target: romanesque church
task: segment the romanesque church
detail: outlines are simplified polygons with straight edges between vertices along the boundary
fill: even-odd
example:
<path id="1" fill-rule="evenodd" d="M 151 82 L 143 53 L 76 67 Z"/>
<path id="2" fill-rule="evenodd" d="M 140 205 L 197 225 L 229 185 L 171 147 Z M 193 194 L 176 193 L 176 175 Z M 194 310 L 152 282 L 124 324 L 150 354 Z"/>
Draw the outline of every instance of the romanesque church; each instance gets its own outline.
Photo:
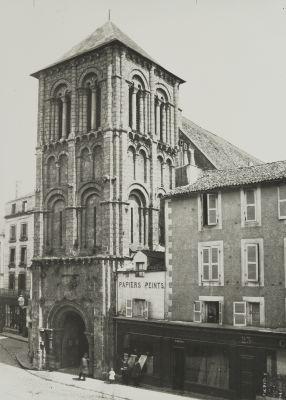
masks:
<path id="1" fill-rule="evenodd" d="M 82 352 L 89 352 L 90 372 L 94 377 L 102 377 L 102 371 L 108 369 L 115 358 L 116 338 L 114 319 L 118 314 L 117 287 L 118 272 L 131 265 L 139 251 L 148 259 L 164 259 L 164 210 L 162 196 L 175 186 L 186 184 L 202 169 L 225 169 L 256 164 L 257 160 L 219 137 L 201 128 L 181 115 L 179 100 L 179 88 L 185 81 L 160 65 L 112 22 L 108 21 L 53 64 L 33 74 L 39 83 L 38 102 L 37 167 L 34 256 L 32 268 L 32 294 L 30 344 L 30 354 L 37 368 L 60 368 L 77 366 Z M 162 318 L 167 322 L 169 316 L 167 307 Z"/>

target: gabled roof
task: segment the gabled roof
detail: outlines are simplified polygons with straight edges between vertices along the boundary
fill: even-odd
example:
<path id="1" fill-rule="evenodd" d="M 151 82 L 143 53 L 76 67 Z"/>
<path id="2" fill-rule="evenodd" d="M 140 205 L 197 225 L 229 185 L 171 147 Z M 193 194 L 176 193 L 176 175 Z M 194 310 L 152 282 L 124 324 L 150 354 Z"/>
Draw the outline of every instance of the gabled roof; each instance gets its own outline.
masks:
<path id="1" fill-rule="evenodd" d="M 203 171 L 202 174 L 197 181 L 192 184 L 175 188 L 172 192 L 167 193 L 165 197 L 180 197 L 189 194 L 223 188 L 232 188 L 236 187 L 262 183 L 269 183 L 273 182 L 286 181 L 286 161 L 276 161 L 278 162 L 264 163 L 264 164 L 234 169 L 222 170 L 211 170 Z"/>
<path id="2" fill-rule="evenodd" d="M 261 164 L 261 161 L 235 146 L 224 139 L 202 128 L 183 116 L 182 119 L 182 127 L 181 131 L 186 135 L 198 150 L 202 152 L 204 155 L 216 169 L 224 169 Z"/>
<path id="3" fill-rule="evenodd" d="M 123 32 L 111 21 L 107 21 L 105 24 L 98 28 L 90 35 L 79 43 L 73 47 L 59 59 L 54 63 L 32 74 L 32 76 L 36 76 L 41 71 L 63 62 L 74 58 L 78 56 L 99 48 L 116 41 L 121 43 L 147 59 L 158 65 L 160 65 L 152 57 L 139 46 L 129 37 Z M 178 78 L 181 82 L 185 82 L 182 79 Z M 176 75 L 170 73 L 174 76 Z"/>

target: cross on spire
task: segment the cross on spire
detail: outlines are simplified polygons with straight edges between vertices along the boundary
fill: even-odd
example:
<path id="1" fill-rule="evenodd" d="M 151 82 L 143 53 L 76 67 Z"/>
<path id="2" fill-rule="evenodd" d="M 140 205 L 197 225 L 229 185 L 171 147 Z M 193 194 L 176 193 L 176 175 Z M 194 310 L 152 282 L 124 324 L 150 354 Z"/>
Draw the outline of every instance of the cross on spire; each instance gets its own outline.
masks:
<path id="1" fill-rule="evenodd" d="M 108 19 L 110 22 L 111 18 L 111 11 L 109 8 L 108 13 Z"/>

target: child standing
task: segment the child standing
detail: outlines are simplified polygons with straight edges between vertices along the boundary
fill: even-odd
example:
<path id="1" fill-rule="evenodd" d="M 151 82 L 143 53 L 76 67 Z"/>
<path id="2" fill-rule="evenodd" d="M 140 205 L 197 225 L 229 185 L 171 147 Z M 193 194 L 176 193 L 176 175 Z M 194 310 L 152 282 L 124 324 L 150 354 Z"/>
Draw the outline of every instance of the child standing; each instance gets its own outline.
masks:
<path id="1" fill-rule="evenodd" d="M 109 372 L 109 383 L 114 383 L 115 381 L 115 372 L 112 367 Z"/>

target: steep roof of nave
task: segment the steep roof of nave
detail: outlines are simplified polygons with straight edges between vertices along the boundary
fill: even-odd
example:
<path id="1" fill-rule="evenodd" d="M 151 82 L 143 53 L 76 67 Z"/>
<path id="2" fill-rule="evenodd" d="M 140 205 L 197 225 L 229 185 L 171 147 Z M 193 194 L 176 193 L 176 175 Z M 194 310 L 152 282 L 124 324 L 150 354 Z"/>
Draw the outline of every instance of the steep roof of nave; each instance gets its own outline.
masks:
<path id="1" fill-rule="evenodd" d="M 72 48 L 60 58 L 55 62 L 40 70 L 31 75 L 36 77 L 39 72 L 61 63 L 69 60 L 89 52 L 107 45 L 117 41 L 121 43 L 127 47 L 131 49 L 145 58 L 151 61 L 162 68 L 167 71 L 166 68 L 163 67 L 156 61 L 135 42 L 127 35 L 123 32 L 111 21 L 107 21 L 105 24 L 98 28 L 91 34 Z M 168 72 L 172 75 L 179 79 L 182 83 L 186 82 L 174 74 L 169 71 Z"/>
<path id="2" fill-rule="evenodd" d="M 181 130 L 190 140 L 199 151 L 208 159 L 215 169 L 230 169 L 255 165 L 264 163 L 260 160 L 237 147 L 221 137 L 204 129 L 185 117 L 182 117 L 182 126 Z"/>

